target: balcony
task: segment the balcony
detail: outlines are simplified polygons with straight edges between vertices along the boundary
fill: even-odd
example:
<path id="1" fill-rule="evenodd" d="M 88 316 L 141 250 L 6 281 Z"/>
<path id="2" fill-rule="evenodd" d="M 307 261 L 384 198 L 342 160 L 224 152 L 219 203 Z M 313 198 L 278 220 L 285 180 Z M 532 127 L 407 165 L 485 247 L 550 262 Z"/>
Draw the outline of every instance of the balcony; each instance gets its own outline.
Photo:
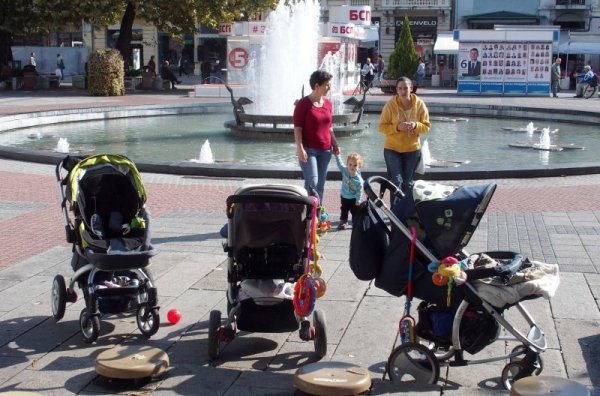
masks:
<path id="1" fill-rule="evenodd" d="M 353 7 L 364 6 L 370 6 L 373 10 L 374 6 L 374 1 L 372 0 L 350 0 L 349 3 L 349 5 Z"/>
<path id="2" fill-rule="evenodd" d="M 558 9 L 589 9 L 591 8 L 590 4 L 586 4 L 586 0 L 555 0 L 555 8 Z"/>
<path id="3" fill-rule="evenodd" d="M 446 9 L 451 10 L 451 0 L 382 0 L 381 8 L 384 9 Z"/>

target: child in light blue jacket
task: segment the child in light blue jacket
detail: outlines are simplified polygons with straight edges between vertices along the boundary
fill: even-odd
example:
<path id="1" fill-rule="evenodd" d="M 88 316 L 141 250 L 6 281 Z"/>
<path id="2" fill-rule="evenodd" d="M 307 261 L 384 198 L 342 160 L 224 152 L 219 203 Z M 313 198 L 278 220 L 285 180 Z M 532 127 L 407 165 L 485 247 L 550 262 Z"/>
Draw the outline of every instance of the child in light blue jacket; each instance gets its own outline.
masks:
<path id="1" fill-rule="evenodd" d="M 340 222 L 338 226 L 339 231 L 345 229 L 348 222 L 348 214 L 349 212 L 354 216 L 361 201 L 362 196 L 363 180 L 360 169 L 364 166 L 362 158 L 357 152 L 353 152 L 347 155 L 346 165 L 343 163 L 339 155 L 335 156 L 337 165 L 342 175 L 341 200 L 341 209 Z"/>

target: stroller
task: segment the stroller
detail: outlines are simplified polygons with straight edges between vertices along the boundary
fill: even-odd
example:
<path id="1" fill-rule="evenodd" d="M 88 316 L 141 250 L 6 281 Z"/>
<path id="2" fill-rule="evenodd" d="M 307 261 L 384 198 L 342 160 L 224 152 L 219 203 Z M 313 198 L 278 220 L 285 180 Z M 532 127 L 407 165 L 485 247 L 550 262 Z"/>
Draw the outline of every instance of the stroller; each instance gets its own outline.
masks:
<path id="1" fill-rule="evenodd" d="M 74 287 L 76 282 L 83 293 L 86 306 L 80 313 L 80 327 L 85 341 L 90 344 L 97 340 L 100 330 L 100 316 L 104 314 L 115 314 L 125 312 L 136 312 L 137 325 L 144 336 L 148 338 L 157 332 L 160 322 L 157 303 L 157 291 L 150 274 L 146 269 L 155 251 L 150 242 L 150 217 L 144 206 L 146 195 L 140 175 L 134 163 L 124 156 L 104 154 L 83 158 L 67 156 L 56 167 L 56 174 L 61 200 L 67 242 L 73 244 L 72 266 L 74 273 L 67 286 L 62 275 L 56 275 L 53 282 L 51 300 L 53 316 L 58 321 L 63 318 L 67 302 L 74 303 L 78 298 Z M 68 205 L 73 217 L 69 217 Z"/>
<path id="2" fill-rule="evenodd" d="M 316 353 L 320 358 L 327 354 L 326 326 L 324 312 L 315 309 L 312 315 L 313 326 L 308 319 L 309 313 L 304 318 L 296 315 L 293 299 L 295 283 L 307 270 L 308 266 L 310 241 L 309 236 L 316 225 L 316 200 L 308 196 L 304 188 L 291 185 L 269 185 L 243 186 L 226 199 L 228 224 L 220 233 L 228 239 L 223 248 L 228 255 L 227 278 L 227 321 L 221 326 L 221 310 L 210 311 L 209 322 L 208 356 L 211 361 L 219 357 L 221 342 L 231 343 L 237 330 L 267 333 L 282 333 L 300 330 L 300 338 L 305 341 L 313 340 Z M 312 298 L 314 303 L 315 293 L 313 288 Z"/>
<path id="3" fill-rule="evenodd" d="M 484 214 L 496 188 L 494 184 L 474 186 L 452 187 L 418 181 L 408 195 L 404 196 L 389 180 L 374 175 L 364 183 L 367 200 L 359 210 L 351 238 L 350 265 L 356 276 L 363 280 L 375 279 L 375 285 L 396 296 L 407 295 L 409 312 L 411 294 L 424 301 L 418 307 L 418 321 L 402 344 L 394 348 L 387 362 L 386 371 L 394 383 L 411 378 L 417 382 L 433 384 L 439 380 L 440 365 L 459 366 L 505 360 L 510 360 L 502 372 L 502 384 L 509 390 L 513 382 L 523 377 L 540 374 L 544 366 L 540 355 L 547 347 L 545 336 L 520 301 L 542 296 L 551 297 L 558 286 L 558 271 L 555 265 L 550 290 L 544 291 L 523 288 L 524 292 L 508 301 L 487 299 L 486 288 L 507 289 L 512 278 L 536 265 L 551 265 L 532 262 L 513 252 L 488 252 L 474 256 L 469 256 L 464 250 Z M 463 286 L 436 286 L 432 280 L 431 268 L 447 257 L 466 262 L 470 257 L 481 258 L 485 257 L 489 265 L 466 269 L 467 281 Z M 513 336 L 502 339 L 520 342 L 508 355 L 477 360 L 466 360 L 463 353 L 475 354 L 499 338 L 502 327 Z M 504 311 L 514 306 L 521 313 L 529 328 L 523 332 L 511 325 L 504 317 Z M 409 253 L 412 244 L 416 248 L 409 273 Z M 390 210 L 384 202 L 387 190 L 393 204 Z"/>

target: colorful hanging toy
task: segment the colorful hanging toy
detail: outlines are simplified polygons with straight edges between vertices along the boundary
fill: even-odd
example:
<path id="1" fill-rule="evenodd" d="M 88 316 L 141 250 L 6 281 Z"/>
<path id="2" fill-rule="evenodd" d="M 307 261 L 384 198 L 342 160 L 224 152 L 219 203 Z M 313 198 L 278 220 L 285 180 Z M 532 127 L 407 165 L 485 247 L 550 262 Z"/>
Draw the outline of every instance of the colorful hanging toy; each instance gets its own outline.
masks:
<path id="1" fill-rule="evenodd" d="M 295 313 L 300 317 L 304 317 L 308 316 L 313 312 L 316 298 L 322 297 L 326 292 L 327 286 L 325 280 L 321 278 L 322 272 L 322 268 L 318 263 L 319 255 L 317 248 L 318 239 L 317 232 L 317 228 L 321 220 L 317 216 L 317 211 L 321 216 L 322 212 L 327 216 L 326 212 L 320 206 L 319 208 L 317 199 L 313 197 L 313 206 L 310 237 L 307 252 L 307 263 L 305 268 L 305 272 L 296 282 L 294 290 L 293 303 Z"/>
<path id="2" fill-rule="evenodd" d="M 414 257 L 414 250 L 416 242 L 416 231 L 414 227 L 411 227 L 411 242 L 409 256 L 409 267 L 407 283 L 407 290 L 404 314 L 400 320 L 399 325 L 399 331 L 401 344 L 415 341 L 415 319 L 410 314 L 412 299 L 412 281 Z"/>
<path id="3" fill-rule="evenodd" d="M 445 258 L 440 262 L 433 262 L 428 265 L 428 270 L 433 273 L 432 278 L 433 283 L 438 286 L 443 286 L 447 285 L 448 290 L 447 295 L 447 306 L 451 306 L 451 296 L 453 284 L 460 285 L 464 284 L 467 279 L 467 274 L 463 271 L 469 268 L 465 261 L 459 261 L 455 258 L 450 256 Z"/>
<path id="4" fill-rule="evenodd" d="M 318 233 L 321 234 L 325 233 L 327 230 L 331 229 L 331 223 L 329 219 L 328 214 L 323 206 L 319 206 L 318 209 Z"/>

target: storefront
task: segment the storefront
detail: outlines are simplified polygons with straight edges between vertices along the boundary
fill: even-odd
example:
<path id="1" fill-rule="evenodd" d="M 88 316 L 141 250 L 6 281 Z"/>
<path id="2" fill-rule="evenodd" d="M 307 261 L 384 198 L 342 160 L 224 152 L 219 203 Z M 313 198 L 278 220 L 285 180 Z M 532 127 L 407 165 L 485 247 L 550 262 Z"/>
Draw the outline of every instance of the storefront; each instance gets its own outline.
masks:
<path id="1" fill-rule="evenodd" d="M 526 30 L 511 29 L 507 30 L 458 30 L 454 32 L 454 39 L 459 42 L 457 73 L 458 79 L 457 94 L 480 95 L 514 95 L 545 96 L 550 94 L 550 81 L 553 47 L 553 43 L 558 41 L 558 30 Z"/>

